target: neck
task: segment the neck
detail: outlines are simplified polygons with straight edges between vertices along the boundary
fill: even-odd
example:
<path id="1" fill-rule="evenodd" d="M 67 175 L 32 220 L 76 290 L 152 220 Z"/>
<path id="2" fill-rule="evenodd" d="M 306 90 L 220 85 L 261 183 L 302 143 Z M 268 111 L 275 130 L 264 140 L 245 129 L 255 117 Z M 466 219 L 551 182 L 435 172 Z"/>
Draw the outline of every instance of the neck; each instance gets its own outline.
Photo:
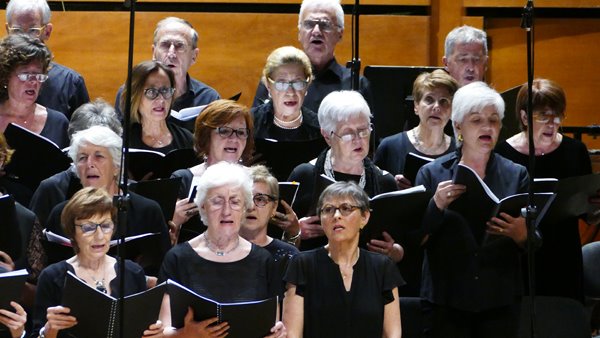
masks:
<path id="1" fill-rule="evenodd" d="M 117 180 L 115 179 L 111 184 L 106 187 L 105 188 L 106 191 L 113 196 L 118 194 L 120 190 L 118 186 Z"/>
<path id="2" fill-rule="evenodd" d="M 443 128 L 430 128 L 420 125 L 414 128 L 414 134 L 418 137 L 418 141 L 426 148 L 431 148 L 440 147 L 445 144 L 446 140 L 446 136 L 443 132 Z"/>
<path id="3" fill-rule="evenodd" d="M 350 174 L 355 175 L 361 175 L 364 171 L 364 165 L 362 160 L 358 162 L 354 161 L 345 161 L 334 155 L 332 150 L 331 154 L 331 158 L 332 166 L 333 170 L 342 173 Z"/>
<path id="4" fill-rule="evenodd" d="M 341 265 L 351 266 L 355 264 L 358 259 L 359 254 L 358 241 L 358 236 L 350 242 L 329 242 L 325 247 L 328 251 L 331 258 L 336 264 Z"/>
<path id="5" fill-rule="evenodd" d="M 166 122 L 166 120 L 156 121 L 146 121 L 142 120 L 142 128 L 143 134 L 149 135 L 152 136 L 161 136 L 165 134 L 168 130 Z"/>
<path id="6" fill-rule="evenodd" d="M 261 247 L 263 247 L 271 243 L 272 239 L 271 237 L 267 236 L 267 229 L 266 227 L 259 229 L 255 229 L 253 230 L 242 227 L 240 230 L 240 236 L 253 243 Z"/>
<path id="7" fill-rule="evenodd" d="M 217 249 L 222 251 L 226 251 L 226 250 L 238 245 L 239 239 L 239 234 L 237 233 L 230 235 L 215 234 L 207 228 L 203 235 L 210 245 L 212 249 Z"/>
<path id="8" fill-rule="evenodd" d="M 28 105 L 19 103 L 13 100 L 9 99 L 2 104 L 2 109 L 0 109 L 0 114 L 7 116 L 16 117 L 24 119 L 34 114 L 38 104 L 34 104 Z"/>
<path id="9" fill-rule="evenodd" d="M 462 155 L 460 161 L 471 168 L 475 170 L 480 176 L 482 179 L 485 175 L 486 167 L 490 157 L 491 153 L 474 153 L 469 151 L 465 152 L 463 147 Z"/>
<path id="10" fill-rule="evenodd" d="M 94 272 L 99 272 L 104 268 L 104 264 L 106 260 L 106 255 L 105 255 L 98 259 L 89 259 L 80 255 L 77 255 L 77 262 L 80 268 L 82 268 L 86 270 L 90 270 Z"/>
<path id="11" fill-rule="evenodd" d="M 188 72 L 184 72 L 175 80 L 176 85 L 175 98 L 177 98 L 183 95 L 188 91 L 186 79 L 187 73 Z"/>

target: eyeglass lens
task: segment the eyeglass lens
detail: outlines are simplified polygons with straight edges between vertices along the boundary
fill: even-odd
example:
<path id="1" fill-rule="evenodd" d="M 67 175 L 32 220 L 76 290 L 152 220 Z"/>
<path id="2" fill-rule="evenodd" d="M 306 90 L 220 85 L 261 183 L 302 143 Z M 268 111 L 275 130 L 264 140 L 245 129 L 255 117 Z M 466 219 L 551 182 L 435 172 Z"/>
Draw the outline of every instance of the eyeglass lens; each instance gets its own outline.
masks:
<path id="1" fill-rule="evenodd" d="M 153 100 L 157 98 L 159 94 L 166 100 L 170 99 L 173 95 L 175 91 L 175 89 L 174 88 L 166 87 L 162 87 L 160 88 L 148 88 L 144 90 L 144 94 L 148 99 Z"/>
<path id="2" fill-rule="evenodd" d="M 240 128 L 236 129 L 229 127 L 219 127 L 215 129 L 219 135 L 224 138 L 228 138 L 229 137 L 235 133 L 236 136 L 241 139 L 246 139 L 249 135 L 249 130 L 246 128 Z"/>
<path id="3" fill-rule="evenodd" d="M 45 74 L 23 73 L 19 73 L 21 74 L 17 74 L 17 78 L 21 81 L 25 82 L 28 81 L 36 81 L 41 83 L 47 80 L 49 75 Z"/>
<path id="4" fill-rule="evenodd" d="M 103 223 L 86 223 L 79 225 L 84 235 L 88 235 L 94 233 L 98 227 L 100 228 L 103 233 L 107 233 L 111 232 L 114 228 L 114 223 L 110 222 L 107 222 Z"/>
<path id="5" fill-rule="evenodd" d="M 253 200 L 254 204 L 258 207 L 263 207 L 267 205 L 267 204 L 275 199 L 274 197 L 266 194 L 258 193 L 260 194 L 256 194 L 253 196 Z"/>
<path id="6" fill-rule="evenodd" d="M 236 197 L 233 197 L 228 200 L 220 196 L 215 196 L 217 197 L 209 198 L 208 201 L 209 205 L 212 210 L 219 210 L 224 208 L 226 204 L 230 204 L 229 205 L 232 210 L 241 210 L 243 204 L 242 200 Z"/>
<path id="7" fill-rule="evenodd" d="M 274 84 L 275 89 L 279 91 L 287 91 L 290 87 L 297 91 L 305 89 L 307 86 L 307 81 L 303 80 L 292 81 L 288 82 L 284 81 L 275 81 L 269 78 L 269 81 Z"/>
<path id="8" fill-rule="evenodd" d="M 343 203 L 337 207 L 332 205 L 327 205 L 321 208 L 321 214 L 325 216 L 334 216 L 337 210 L 339 210 L 342 216 L 347 216 L 351 214 L 354 210 L 360 208 L 357 206 L 352 205 L 345 203 Z"/>
<path id="9" fill-rule="evenodd" d="M 333 30 L 334 26 L 334 25 L 331 21 L 325 20 L 315 20 L 307 19 L 302 22 L 302 27 L 306 30 L 312 30 L 318 25 L 320 30 L 323 31 L 328 32 Z"/>

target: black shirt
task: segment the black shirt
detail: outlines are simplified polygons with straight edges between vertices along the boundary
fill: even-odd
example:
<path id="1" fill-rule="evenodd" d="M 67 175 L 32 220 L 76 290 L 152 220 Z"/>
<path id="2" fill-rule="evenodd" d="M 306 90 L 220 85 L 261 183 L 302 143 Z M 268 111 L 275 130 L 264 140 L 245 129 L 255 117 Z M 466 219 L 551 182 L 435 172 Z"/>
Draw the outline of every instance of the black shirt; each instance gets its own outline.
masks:
<path id="1" fill-rule="evenodd" d="M 51 67 L 48 73 L 48 78 L 42 85 L 37 101 L 41 105 L 58 111 L 62 113 L 69 119 L 74 111 L 83 104 L 89 102 L 89 95 L 83 77 L 75 71 L 58 63 L 52 62 Z"/>

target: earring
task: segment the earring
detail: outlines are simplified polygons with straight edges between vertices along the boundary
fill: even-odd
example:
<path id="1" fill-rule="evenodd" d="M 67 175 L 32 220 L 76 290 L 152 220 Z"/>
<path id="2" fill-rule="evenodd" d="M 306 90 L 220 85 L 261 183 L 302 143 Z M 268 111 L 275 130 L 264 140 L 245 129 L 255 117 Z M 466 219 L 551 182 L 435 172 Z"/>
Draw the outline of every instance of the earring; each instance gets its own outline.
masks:
<path id="1" fill-rule="evenodd" d="M 462 134 L 458 134 L 457 139 L 459 142 L 463 142 L 463 138 Z"/>

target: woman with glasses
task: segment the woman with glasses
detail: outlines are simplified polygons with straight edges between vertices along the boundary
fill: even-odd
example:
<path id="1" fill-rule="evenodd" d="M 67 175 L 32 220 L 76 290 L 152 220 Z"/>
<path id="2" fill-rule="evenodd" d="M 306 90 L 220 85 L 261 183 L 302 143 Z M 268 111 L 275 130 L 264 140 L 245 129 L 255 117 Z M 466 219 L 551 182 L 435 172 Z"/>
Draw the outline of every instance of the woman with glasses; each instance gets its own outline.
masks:
<path id="1" fill-rule="evenodd" d="M 39 40 L 24 34 L 11 34 L 0 40 L 0 132 L 4 131 L 10 122 L 49 139 L 62 149 L 70 143 L 67 135 L 68 120 L 63 113 L 47 108 L 36 103 L 43 82 L 47 80 L 47 75 L 52 55 L 46 46 Z"/>
<path id="2" fill-rule="evenodd" d="M 291 141 L 310 140 L 320 138 L 319 125 L 317 114 L 309 109 L 303 106 L 308 87 L 312 79 L 312 68 L 309 60 L 305 53 L 294 47 L 286 46 L 275 49 L 268 57 L 263 72 L 262 82 L 268 90 L 270 99 L 260 106 L 253 108 L 251 112 L 254 119 L 254 138 L 268 138 L 283 141 Z"/>
<path id="3" fill-rule="evenodd" d="M 318 215 L 328 243 L 323 247 L 299 253 L 291 259 L 284 279 L 287 285 L 283 308 L 284 323 L 288 331 L 288 337 L 345 337 L 401 337 L 401 325 L 398 289 L 404 282 L 392 260 L 384 255 L 367 251 L 358 247 L 360 231 L 368 222 L 370 216 L 369 205 L 369 197 L 363 189 L 353 182 L 337 182 L 327 187 L 320 196 L 317 205 Z"/>
<path id="4" fill-rule="evenodd" d="M 585 144 L 560 133 L 559 129 L 565 117 L 566 99 L 563 89 L 554 81 L 546 79 L 534 79 L 532 89 L 532 109 L 533 125 L 528 127 L 527 116 L 528 85 L 524 84 L 518 92 L 515 111 L 522 131 L 496 146 L 496 152 L 518 164 L 529 167 L 529 133 L 533 134 L 535 154 L 535 166 L 534 177 L 541 178 L 551 177 L 559 179 L 592 173 L 591 161 Z M 583 302 L 583 276 L 581 244 L 577 217 L 560 220 L 543 219 L 539 227 L 543 240 L 543 245 L 536 253 L 536 294 L 546 296 L 555 296 L 570 297 Z M 598 224 L 598 219 L 594 220 L 587 219 L 590 224 Z"/>
<path id="5" fill-rule="evenodd" d="M 192 291 L 221 303 L 262 300 L 278 295 L 281 287 L 280 276 L 276 273 L 271 256 L 267 251 L 241 237 L 239 231 L 247 210 L 253 205 L 252 181 L 246 168 L 240 165 L 223 161 L 208 167 L 198 182 L 195 202 L 199 210 L 202 221 L 207 227 L 203 233 L 171 249 L 165 257 L 159 276 L 159 282 L 171 279 L 191 289 Z M 161 320 L 166 326 L 165 336 L 188 337 L 224 337 L 229 327 L 227 322 L 216 324 L 217 318 L 208 318 L 198 322 L 194 321 L 189 309 L 182 328 L 171 328 L 170 310 L 167 295 L 161 310 Z M 271 330 L 269 337 L 285 337 L 285 329 L 280 321 Z M 259 316 L 264 314 L 257 313 L 253 316 Z"/>
<path id="6" fill-rule="evenodd" d="M 458 86 L 455 80 L 446 72 L 442 70 L 436 70 L 430 73 L 424 72 L 417 77 L 413 84 L 414 111 L 419 118 L 419 124 L 411 130 L 403 132 L 384 138 L 378 147 L 374 157 L 375 164 L 393 174 L 400 189 L 407 189 L 415 184 L 403 175 L 406 157 L 409 152 L 431 158 L 439 157 L 456 150 L 450 136 L 444 134 L 444 128 L 450 118 L 452 97 Z"/>
<path id="7" fill-rule="evenodd" d="M 215 100 L 207 106 L 196 119 L 194 135 L 194 148 L 198 155 L 204 162 L 191 168 L 178 170 L 173 173 L 171 177 L 181 177 L 181 183 L 179 197 L 173 218 L 169 223 L 173 236 L 173 240 L 176 240 L 184 223 L 184 241 L 202 232 L 205 228 L 197 216 L 199 211 L 197 206 L 193 201 L 192 193 L 207 168 L 216 163 L 223 161 L 234 163 L 243 163 L 250 160 L 254 145 L 252 136 L 253 128 L 253 121 L 248 108 L 231 100 Z"/>
<path id="8" fill-rule="evenodd" d="M 305 216 L 300 219 L 300 224 L 301 250 L 309 249 L 324 245 L 326 241 L 322 227 L 317 216 L 313 216 L 317 212 L 313 209 L 320 194 L 318 187 L 321 174 L 335 181 L 355 181 L 370 197 L 386 192 L 397 190 L 396 184 L 393 176 L 381 170 L 368 158 L 371 129 L 371 115 L 369 107 L 360 93 L 352 91 L 336 91 L 327 95 L 320 105 L 318 116 L 322 134 L 329 146 L 314 160 L 297 166 L 290 175 L 289 180 L 301 183 L 294 204 L 294 210 L 297 215 Z M 402 248 L 388 234 L 383 233 L 384 240 L 374 240 L 369 243 L 369 249 L 389 255 L 396 261 L 401 260 Z"/>
<path id="9" fill-rule="evenodd" d="M 144 271 L 140 266 L 133 262 L 125 260 L 124 290 L 120 290 L 119 281 L 120 266 L 116 259 L 107 255 L 112 237 L 115 231 L 116 209 L 113 205 L 112 196 L 106 190 L 93 187 L 88 187 L 77 192 L 66 205 L 62 213 L 61 218 L 65 233 L 71 241 L 75 255 L 68 259 L 51 265 L 42 271 L 38 281 L 33 319 L 33 332 L 43 338 L 66 337 L 71 337 L 68 329 L 77 325 L 77 318 L 69 314 L 70 309 L 60 305 L 62 300 L 64 284 L 68 270 L 73 273 L 82 280 L 99 291 L 118 298 L 122 293 L 126 296 L 146 290 L 146 283 Z M 157 334 L 162 330 L 162 325 L 158 322 L 153 324 L 144 332 L 148 335 Z"/>
<path id="10" fill-rule="evenodd" d="M 131 124 L 130 147 L 134 148 L 158 151 L 165 154 L 173 150 L 193 147 L 193 137 L 190 131 L 176 125 L 168 120 L 175 92 L 175 79 L 173 71 L 161 62 L 155 61 L 144 61 L 135 66 L 132 71 L 131 91 Z M 125 87 L 121 100 L 121 111 L 125 111 L 125 100 L 128 94 Z"/>

